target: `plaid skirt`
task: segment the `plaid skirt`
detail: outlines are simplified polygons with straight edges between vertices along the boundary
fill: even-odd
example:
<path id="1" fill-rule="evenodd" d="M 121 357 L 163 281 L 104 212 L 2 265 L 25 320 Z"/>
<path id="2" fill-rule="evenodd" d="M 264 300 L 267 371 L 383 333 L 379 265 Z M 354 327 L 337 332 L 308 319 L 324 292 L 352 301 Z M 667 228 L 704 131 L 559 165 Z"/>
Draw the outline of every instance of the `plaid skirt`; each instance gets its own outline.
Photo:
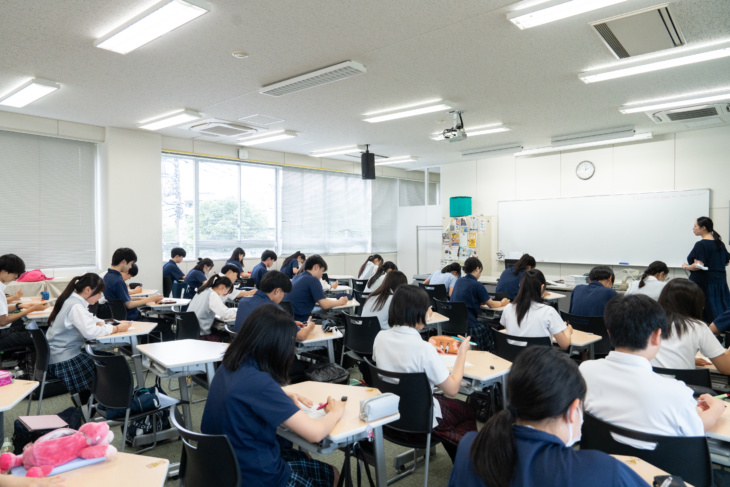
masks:
<path id="1" fill-rule="evenodd" d="M 64 381 L 66 387 L 71 394 L 77 393 L 86 390 L 91 390 L 95 376 L 95 366 L 91 357 L 83 352 L 68 360 L 49 365 L 49 371 L 51 375 Z"/>
<path id="2" fill-rule="evenodd" d="M 334 471 L 333 467 L 326 463 L 308 457 L 304 452 L 288 448 L 282 448 L 281 453 L 281 457 L 289 466 L 291 470 L 291 474 L 286 487 L 331 487 L 334 483 Z"/>
<path id="3" fill-rule="evenodd" d="M 471 341 L 477 344 L 477 346 L 472 346 L 472 349 L 493 352 L 493 347 L 492 328 L 486 323 L 481 321 L 476 325 L 469 324 L 468 332 L 471 337 Z"/>
<path id="4" fill-rule="evenodd" d="M 476 415 L 476 411 L 473 406 L 463 401 L 438 394 L 432 396 L 439 402 L 442 417 L 438 420 L 438 426 L 433 430 L 433 434 L 444 442 L 449 443 L 456 446 L 464 435 L 469 432 L 477 430 Z"/>

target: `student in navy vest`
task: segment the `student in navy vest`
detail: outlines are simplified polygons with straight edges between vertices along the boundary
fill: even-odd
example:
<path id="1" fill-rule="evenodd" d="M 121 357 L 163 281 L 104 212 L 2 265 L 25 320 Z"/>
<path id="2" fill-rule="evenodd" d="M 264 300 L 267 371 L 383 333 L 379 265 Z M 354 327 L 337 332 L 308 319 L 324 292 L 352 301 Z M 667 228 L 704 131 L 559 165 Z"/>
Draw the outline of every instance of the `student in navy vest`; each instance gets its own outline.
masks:
<path id="1" fill-rule="evenodd" d="M 183 260 L 186 255 L 186 251 L 182 248 L 176 247 L 171 250 L 171 259 L 163 265 L 163 277 L 169 277 L 173 282 L 183 280 L 185 276 L 179 265 Z"/>
<path id="2" fill-rule="evenodd" d="M 571 294 L 570 309 L 570 313 L 579 316 L 603 316 L 604 310 L 607 303 L 618 294 L 612 287 L 615 279 L 614 272 L 609 266 L 595 266 L 589 273 L 589 284 L 576 286 Z"/>
<path id="3" fill-rule="evenodd" d="M 530 254 L 523 254 L 522 256 L 512 268 L 505 269 L 502 273 L 498 281 L 495 293 L 506 293 L 509 300 L 514 300 L 518 293 L 521 279 L 525 272 L 525 271 L 536 268 L 536 261 Z"/>
<path id="4" fill-rule="evenodd" d="M 226 264 L 227 265 L 229 264 L 237 267 L 242 277 L 246 278 L 251 277 L 249 273 L 244 272 L 243 260 L 246 254 L 244 250 L 241 247 L 234 249 Z"/>

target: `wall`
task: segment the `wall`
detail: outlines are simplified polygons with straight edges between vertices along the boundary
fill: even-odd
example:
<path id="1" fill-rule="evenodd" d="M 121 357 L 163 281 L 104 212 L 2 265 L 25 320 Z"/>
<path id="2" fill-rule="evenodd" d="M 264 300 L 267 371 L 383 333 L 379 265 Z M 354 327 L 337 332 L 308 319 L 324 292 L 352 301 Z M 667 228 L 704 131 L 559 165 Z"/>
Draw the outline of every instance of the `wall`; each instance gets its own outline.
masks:
<path id="1" fill-rule="evenodd" d="M 448 199 L 453 196 L 473 196 L 473 213 L 497 217 L 498 201 L 521 199 L 534 199 L 606 194 L 620 194 L 705 188 L 711 189 L 710 217 L 714 220 L 716 230 L 728 241 L 730 212 L 730 127 L 723 127 L 657 136 L 651 141 L 608 147 L 530 157 L 505 156 L 443 165 L 441 169 L 442 214 L 448 217 Z M 555 263 L 538 265 L 548 277 L 556 278 L 567 275 L 587 272 L 591 267 Z M 590 159 L 596 166 L 595 176 L 586 181 L 579 180 L 575 174 L 577 163 Z M 495 217 L 492 236 L 492 262 L 496 269 L 503 269 L 503 263 L 497 264 L 498 228 Z M 646 218 L 646 232 L 662 230 L 651 228 L 651 215 L 626 215 L 627 218 Z M 641 235 L 605 235 L 596 238 L 633 238 L 640 244 Z M 685 277 L 684 271 L 674 270 L 674 276 Z M 687 222 L 687 232 L 691 231 L 693 222 Z M 560 238 L 554 234 L 545 238 Z"/>

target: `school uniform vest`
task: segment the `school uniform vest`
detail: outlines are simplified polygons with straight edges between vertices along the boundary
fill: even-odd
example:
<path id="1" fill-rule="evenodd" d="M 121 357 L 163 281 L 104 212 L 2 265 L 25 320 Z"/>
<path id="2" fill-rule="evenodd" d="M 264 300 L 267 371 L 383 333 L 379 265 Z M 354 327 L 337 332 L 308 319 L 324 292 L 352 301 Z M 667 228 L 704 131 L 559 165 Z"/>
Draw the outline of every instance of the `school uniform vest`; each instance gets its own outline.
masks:
<path id="1" fill-rule="evenodd" d="M 201 293 L 195 295 L 189 305 L 187 311 L 190 312 L 194 312 L 197 317 L 201 331 L 201 335 L 206 335 L 210 334 L 211 328 L 215 320 L 215 313 L 209 306 L 210 294 L 213 290 L 212 288 L 208 288 Z"/>
<path id="2" fill-rule="evenodd" d="M 49 363 L 53 364 L 66 361 L 71 359 L 78 355 L 82 350 L 85 343 L 85 339 L 79 330 L 73 326 L 69 328 L 65 326 L 66 319 L 74 305 L 81 304 L 86 307 L 88 303 L 76 294 L 72 293 L 63 305 L 56 317 L 53 323 L 49 328 L 46 337 L 50 347 L 50 356 Z"/>

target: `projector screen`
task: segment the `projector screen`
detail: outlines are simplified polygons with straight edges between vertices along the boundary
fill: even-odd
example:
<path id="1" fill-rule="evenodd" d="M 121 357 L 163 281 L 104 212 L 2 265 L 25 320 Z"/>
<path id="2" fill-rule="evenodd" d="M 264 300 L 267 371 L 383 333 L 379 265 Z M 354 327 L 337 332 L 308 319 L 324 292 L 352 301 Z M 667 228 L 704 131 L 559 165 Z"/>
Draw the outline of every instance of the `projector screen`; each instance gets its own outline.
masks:
<path id="1" fill-rule="evenodd" d="M 529 253 L 539 262 L 644 266 L 656 260 L 664 261 L 669 267 L 681 267 L 698 238 L 691 232 L 694 223 L 699 216 L 709 216 L 709 189 L 636 194 L 596 196 L 499 202 L 499 249 L 509 258 L 512 253 Z"/>

